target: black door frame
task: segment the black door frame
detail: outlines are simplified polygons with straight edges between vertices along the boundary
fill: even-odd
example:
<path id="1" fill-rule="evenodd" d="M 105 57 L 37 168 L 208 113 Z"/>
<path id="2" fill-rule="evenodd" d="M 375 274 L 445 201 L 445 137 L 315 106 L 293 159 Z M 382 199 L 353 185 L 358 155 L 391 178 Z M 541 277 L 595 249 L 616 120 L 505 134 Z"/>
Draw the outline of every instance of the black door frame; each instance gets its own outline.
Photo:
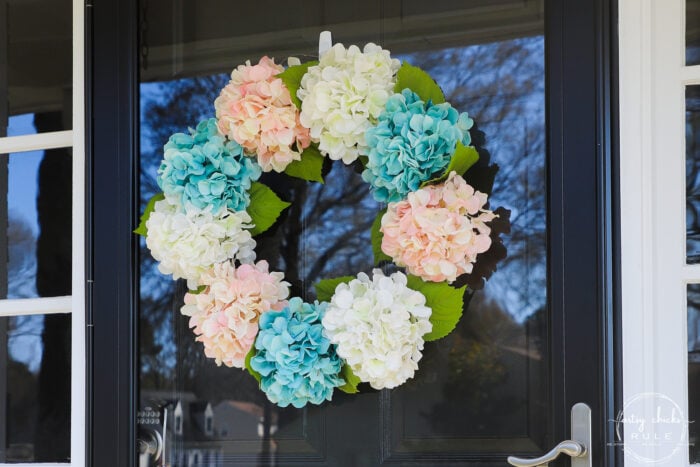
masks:
<path id="1" fill-rule="evenodd" d="M 564 312 L 551 314 L 552 347 L 565 349 L 552 360 L 553 379 L 566 381 L 564 390 L 552 391 L 553 415 L 552 445 L 568 436 L 568 411 L 575 402 L 587 402 L 593 409 L 593 433 L 596 455 L 604 467 L 622 466 L 621 450 L 614 448 L 614 428 L 611 423 L 622 394 L 621 375 L 619 284 L 619 220 L 617 198 L 618 159 L 617 126 L 617 0 L 546 0 L 546 49 L 549 176 L 560 183 L 551 183 L 548 194 L 549 236 L 549 305 Z M 87 464 L 96 467 L 122 467 L 136 464 L 135 449 L 138 369 L 137 350 L 138 271 L 137 240 L 132 232 L 138 220 L 139 116 L 138 87 L 138 0 L 104 0 L 86 5 L 87 174 L 87 346 L 88 350 L 87 387 Z M 581 376 L 564 378 L 564 368 Z"/>

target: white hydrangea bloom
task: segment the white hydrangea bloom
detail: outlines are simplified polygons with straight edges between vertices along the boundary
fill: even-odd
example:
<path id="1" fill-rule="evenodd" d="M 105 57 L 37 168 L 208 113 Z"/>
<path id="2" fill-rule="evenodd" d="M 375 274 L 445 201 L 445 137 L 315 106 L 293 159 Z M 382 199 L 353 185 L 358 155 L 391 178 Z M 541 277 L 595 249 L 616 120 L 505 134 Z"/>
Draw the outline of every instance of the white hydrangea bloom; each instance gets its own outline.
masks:
<path id="1" fill-rule="evenodd" d="M 146 243 L 152 255 L 159 263 L 158 268 L 162 274 L 173 274 L 173 279 L 186 278 L 190 289 L 196 289 L 201 274 L 215 264 L 235 258 L 242 263 L 252 263 L 255 259 L 254 249 L 256 244 L 247 228 L 251 227 L 251 217 L 244 211 L 224 211 L 214 216 L 209 209 L 202 210 L 189 206 L 183 211 L 179 204 L 165 200 L 157 202 L 146 224 L 147 232 Z"/>
<path id="2" fill-rule="evenodd" d="M 418 367 L 424 344 L 423 336 L 433 329 L 430 321 L 431 309 L 425 305 L 426 300 L 422 293 L 407 288 L 407 278 L 403 273 L 397 272 L 388 277 L 376 268 L 371 279 L 362 272 L 348 284 L 338 284 L 322 322 L 327 336 L 336 347 L 338 353 L 362 381 L 368 382 L 374 389 L 393 388 L 402 384 L 413 376 Z"/>
<path id="3" fill-rule="evenodd" d="M 359 154 L 366 154 L 365 130 L 377 120 L 393 90 L 395 83 L 395 76 L 400 66 L 400 61 L 391 58 L 389 52 L 370 42 L 362 52 L 355 44 L 346 49 L 342 44 L 336 44 L 321 57 L 318 65 L 310 67 L 302 79 L 297 95 L 302 102 L 300 117 L 301 124 L 309 129 L 313 141 L 319 142 L 319 150 L 334 160 L 342 159 L 345 164 L 349 164 L 356 160 Z"/>

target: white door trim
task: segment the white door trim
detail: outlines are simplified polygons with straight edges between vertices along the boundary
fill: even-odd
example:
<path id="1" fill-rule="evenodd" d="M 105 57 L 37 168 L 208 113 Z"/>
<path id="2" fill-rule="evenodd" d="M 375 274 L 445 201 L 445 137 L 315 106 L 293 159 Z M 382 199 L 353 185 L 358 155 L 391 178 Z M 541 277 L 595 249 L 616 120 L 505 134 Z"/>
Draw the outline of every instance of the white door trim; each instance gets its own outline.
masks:
<path id="1" fill-rule="evenodd" d="M 661 393 L 673 399 L 687 415 L 687 376 L 686 285 L 696 274 L 685 266 L 685 148 L 684 87 L 685 33 L 684 18 L 685 2 L 681 0 L 619 0 L 620 161 L 623 382 L 624 401 L 629 401 L 641 393 Z M 689 465 L 688 446 L 681 446 L 665 464 L 676 467 Z M 625 466 L 648 466 L 626 449 Z M 656 410 L 653 404 L 647 404 L 642 416 L 651 421 Z M 632 430 L 625 430 L 625 444 L 631 445 Z"/>

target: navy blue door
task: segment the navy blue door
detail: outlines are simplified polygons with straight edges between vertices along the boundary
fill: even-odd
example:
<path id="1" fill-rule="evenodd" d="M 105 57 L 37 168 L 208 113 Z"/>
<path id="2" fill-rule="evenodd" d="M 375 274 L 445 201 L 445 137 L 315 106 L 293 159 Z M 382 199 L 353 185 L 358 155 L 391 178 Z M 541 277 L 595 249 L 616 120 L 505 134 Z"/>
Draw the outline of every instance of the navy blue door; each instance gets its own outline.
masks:
<path id="1" fill-rule="evenodd" d="M 162 425 L 165 416 L 166 463 L 174 466 L 285 465 L 504 465 L 507 455 L 535 457 L 568 437 L 569 411 L 574 402 L 587 402 L 593 409 L 596 465 L 614 465 L 609 422 L 614 401 L 612 212 L 612 149 L 610 20 L 614 13 L 608 1 L 539 1 L 265 2 L 249 3 L 143 0 L 139 3 L 103 4 L 93 7 L 93 95 L 92 170 L 95 282 L 91 300 L 94 320 L 93 465 L 132 465 L 136 460 L 135 440 L 141 430 Z M 472 136 L 483 152 L 481 172 L 494 175 L 491 207 L 501 206 L 510 212 L 510 230 L 489 253 L 498 267 L 484 283 L 474 283 L 458 329 L 446 338 L 427 345 L 416 377 L 398 389 L 348 396 L 339 393 L 325 406 L 281 409 L 269 403 L 246 372 L 216 365 L 206 357 L 179 311 L 186 286 L 159 274 L 147 249 L 129 235 L 139 211 L 157 190 L 155 175 L 167 137 L 213 114 L 213 101 L 235 66 L 263 55 L 309 59 L 316 53 L 319 32 L 326 29 L 345 45 L 375 42 L 434 76 L 455 108 L 468 112 L 478 125 Z M 336 163 L 323 185 L 270 177 L 265 182 L 286 199 L 305 200 L 288 211 L 274 230 L 258 241 L 258 252 L 289 279 L 296 293 L 313 300 L 313 284 L 319 279 L 370 270 L 373 264 L 368 232 L 379 208 L 356 172 Z"/>

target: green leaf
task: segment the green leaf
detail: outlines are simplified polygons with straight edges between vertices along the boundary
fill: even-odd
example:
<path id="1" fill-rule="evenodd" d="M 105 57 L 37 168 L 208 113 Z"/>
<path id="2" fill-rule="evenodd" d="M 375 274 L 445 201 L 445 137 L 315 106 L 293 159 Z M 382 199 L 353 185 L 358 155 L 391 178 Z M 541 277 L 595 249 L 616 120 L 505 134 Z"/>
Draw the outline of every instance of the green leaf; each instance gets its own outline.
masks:
<path id="1" fill-rule="evenodd" d="M 301 102 L 297 96 L 297 91 L 300 87 L 302 78 L 310 66 L 318 65 L 318 61 L 312 61 L 287 68 L 286 70 L 278 74 L 277 77 L 281 78 L 285 85 L 289 91 L 292 102 L 299 108 L 301 108 Z"/>
<path id="2" fill-rule="evenodd" d="M 451 172 L 454 171 L 461 176 L 479 160 L 479 155 L 475 148 L 471 146 L 465 146 L 460 142 L 458 141 L 455 152 L 452 157 L 448 166 L 440 177 L 421 183 L 420 188 L 430 184 L 440 183 L 446 180 Z"/>
<path id="3" fill-rule="evenodd" d="M 254 226 L 250 231 L 251 235 L 255 236 L 268 230 L 276 221 L 279 217 L 282 211 L 287 208 L 291 204 L 280 199 L 270 188 L 263 184 L 255 181 L 250 188 L 250 204 L 247 211 L 251 218 Z"/>
<path id="4" fill-rule="evenodd" d="M 372 225 L 371 230 L 371 240 L 372 248 L 374 256 L 374 264 L 377 265 L 383 261 L 392 261 L 392 258 L 383 252 L 381 248 L 382 238 L 383 240 L 383 234 L 380 230 L 382 217 L 386 212 L 386 208 L 378 213 Z"/>
<path id="5" fill-rule="evenodd" d="M 428 73 L 417 67 L 409 64 L 404 61 L 397 74 L 397 81 L 394 90 L 397 93 L 401 93 L 402 90 L 407 88 L 414 92 L 424 101 L 430 100 L 435 104 L 445 103 L 445 97 L 443 92 L 437 83 L 432 79 Z"/>
<path id="6" fill-rule="evenodd" d="M 188 293 L 192 295 L 196 295 L 202 293 L 207 287 L 206 285 L 202 285 L 198 287 L 194 290 L 188 290 Z"/>
<path id="7" fill-rule="evenodd" d="M 463 309 L 463 300 L 466 286 L 459 288 L 455 288 L 444 282 L 437 283 L 424 281 L 418 277 L 409 275 L 407 284 L 409 288 L 421 292 L 426 298 L 426 306 L 430 307 L 432 311 L 430 321 L 433 326 L 432 331 L 424 336 L 424 341 L 433 341 L 444 337 L 454 330 L 462 315 Z"/>
<path id="8" fill-rule="evenodd" d="M 355 375 L 350 366 L 346 364 L 341 369 L 341 375 L 346 382 L 343 386 L 339 386 L 338 389 L 345 393 L 352 394 L 359 392 L 357 387 L 361 382 L 360 378 Z"/>
<path id="9" fill-rule="evenodd" d="M 331 298 L 335 292 L 336 287 L 341 283 L 346 283 L 356 278 L 353 276 L 341 276 L 341 277 L 326 279 L 321 280 L 315 284 L 315 288 L 318 301 L 322 301 L 328 302 Z"/>
<path id="10" fill-rule="evenodd" d="M 245 367 L 248 372 L 255 378 L 258 383 L 260 383 L 261 379 L 261 374 L 254 370 L 250 364 L 250 362 L 254 355 L 256 350 L 254 345 L 253 345 L 248 353 L 245 358 Z"/>
<path id="11" fill-rule="evenodd" d="M 139 235 L 147 236 L 147 230 L 146 223 L 148 220 L 155 207 L 155 202 L 165 199 L 164 193 L 158 193 L 151 198 L 148 202 L 145 209 L 143 214 L 140 218 L 140 222 L 139 225 L 133 232 Z"/>
<path id="12" fill-rule="evenodd" d="M 312 144 L 301 152 L 301 160 L 290 163 L 284 171 L 287 175 L 309 181 L 315 181 L 320 183 L 324 183 L 322 174 L 323 164 L 325 159 L 318 149 L 317 145 Z"/>

